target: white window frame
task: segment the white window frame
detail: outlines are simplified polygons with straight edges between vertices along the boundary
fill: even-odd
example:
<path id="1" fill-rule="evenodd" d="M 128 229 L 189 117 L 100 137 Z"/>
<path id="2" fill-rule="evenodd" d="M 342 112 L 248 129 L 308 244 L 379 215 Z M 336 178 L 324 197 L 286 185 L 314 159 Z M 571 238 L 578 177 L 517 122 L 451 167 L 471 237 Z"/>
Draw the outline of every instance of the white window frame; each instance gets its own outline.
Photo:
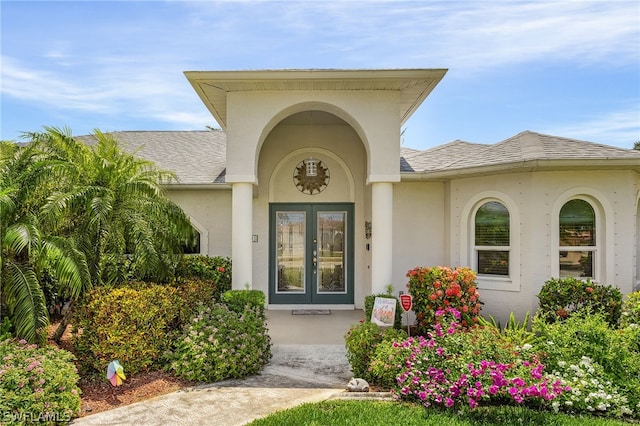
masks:
<path id="1" fill-rule="evenodd" d="M 486 278 L 506 278 L 510 277 L 511 273 L 511 214 L 505 204 L 496 199 L 487 199 L 477 204 L 473 211 L 472 235 L 473 247 L 474 270 L 478 271 L 478 275 L 481 275 Z M 507 210 L 509 221 L 509 245 L 505 246 L 492 245 L 490 246 L 475 245 L 476 235 L 476 219 L 479 209 L 486 204 L 493 202 L 498 203 L 506 208 Z M 508 251 L 508 271 L 507 275 L 487 274 L 483 274 L 479 271 L 478 258 L 478 254 L 482 251 L 486 252 L 495 251 L 503 252 Z"/>
<path id="2" fill-rule="evenodd" d="M 474 271 L 478 270 L 476 248 L 484 246 L 475 246 L 475 216 L 478 209 L 487 202 L 495 201 L 500 203 L 506 207 L 509 213 L 510 236 L 509 257 L 509 276 L 489 275 L 477 274 L 478 289 L 509 291 L 519 292 L 521 288 L 520 275 L 521 262 L 520 249 L 520 214 L 516 203 L 506 194 L 496 191 L 486 191 L 476 195 L 468 200 L 461 214 L 460 253 L 461 266 L 470 266 Z M 492 250 L 503 246 L 490 246 Z"/>
<path id="3" fill-rule="evenodd" d="M 598 249 L 598 241 L 600 237 L 600 231 L 598 225 L 598 215 L 597 210 L 593 203 L 585 197 L 579 196 L 568 199 L 562 206 L 558 213 L 558 227 L 556 231 L 558 234 L 558 259 L 560 252 L 592 252 L 592 277 L 580 277 L 580 279 L 588 279 L 595 280 L 598 275 L 598 262 L 599 258 Z M 595 245 L 591 246 L 564 246 L 560 245 L 560 239 L 559 235 L 560 231 L 560 219 L 559 214 L 563 207 L 568 203 L 575 200 L 585 201 L 592 209 L 594 213 L 594 219 Z M 558 260 L 558 276 L 560 276 L 560 261 Z"/>
<path id="4" fill-rule="evenodd" d="M 551 260 L 550 269 L 552 277 L 559 277 L 559 252 L 564 251 L 560 245 L 559 232 L 559 217 L 561 208 L 570 200 L 579 199 L 586 201 L 591 205 L 595 213 L 596 243 L 594 247 L 593 272 L 592 280 L 601 283 L 615 283 L 615 269 L 613 251 L 615 244 L 613 231 L 614 227 L 614 217 L 613 210 L 603 193 L 588 187 L 576 187 L 560 195 L 556 200 L 551 213 Z"/>
<path id="5" fill-rule="evenodd" d="M 615 282 L 615 268 L 613 251 L 615 247 L 614 232 L 614 218 L 613 209 L 604 194 L 592 188 L 586 187 L 577 187 L 566 191 L 557 198 L 551 212 L 551 263 L 550 268 L 552 277 L 560 277 L 560 263 L 557 256 L 560 251 L 560 210 L 566 202 L 577 198 L 589 202 L 596 215 L 596 233 L 595 258 L 593 262 L 593 276 L 592 280 L 603 284 Z"/>

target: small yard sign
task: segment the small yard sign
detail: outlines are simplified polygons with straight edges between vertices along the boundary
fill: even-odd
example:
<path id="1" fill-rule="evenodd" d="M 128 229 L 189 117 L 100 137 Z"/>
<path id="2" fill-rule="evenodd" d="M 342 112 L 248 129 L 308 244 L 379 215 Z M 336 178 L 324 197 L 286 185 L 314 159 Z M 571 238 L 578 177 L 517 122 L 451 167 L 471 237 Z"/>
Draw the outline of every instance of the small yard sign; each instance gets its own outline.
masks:
<path id="1" fill-rule="evenodd" d="M 399 299 L 400 297 L 400 303 L 403 309 L 406 314 L 407 324 L 407 332 L 410 337 L 410 335 L 409 314 L 407 313 L 411 310 L 412 306 L 412 296 L 409 294 L 400 294 Z"/>
<path id="2" fill-rule="evenodd" d="M 376 297 L 375 299 L 373 308 L 371 316 L 371 322 L 375 323 L 380 326 L 393 326 L 395 319 L 395 313 L 397 301 L 395 298 L 390 298 Z"/>
<path id="3" fill-rule="evenodd" d="M 402 294 L 399 296 L 401 305 L 404 311 L 407 312 L 411 310 L 412 306 L 412 296 L 409 294 Z"/>

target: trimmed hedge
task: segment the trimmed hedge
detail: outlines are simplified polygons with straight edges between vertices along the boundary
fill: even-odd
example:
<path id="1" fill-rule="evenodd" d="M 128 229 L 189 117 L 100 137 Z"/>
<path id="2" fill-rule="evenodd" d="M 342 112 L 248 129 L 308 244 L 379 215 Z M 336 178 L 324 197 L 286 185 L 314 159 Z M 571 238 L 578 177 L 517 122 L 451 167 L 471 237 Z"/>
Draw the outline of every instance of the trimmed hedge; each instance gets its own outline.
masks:
<path id="1" fill-rule="evenodd" d="M 538 296 L 540 308 L 537 315 L 549 323 L 566 320 L 570 315 L 584 310 L 590 313 L 600 312 L 611 326 L 616 327 L 619 323 L 622 310 L 622 294 L 618 288 L 608 285 L 601 285 L 589 280 L 584 281 L 570 277 L 568 278 L 553 278 L 545 282 Z"/>
<path id="2" fill-rule="evenodd" d="M 221 300 L 230 310 L 238 313 L 243 312 L 245 306 L 257 307 L 264 313 L 266 303 L 266 299 L 264 293 L 258 290 L 230 290 L 223 293 Z"/>
<path id="3" fill-rule="evenodd" d="M 74 346 L 77 354 L 84 366 L 88 366 L 97 371 L 103 371 L 112 360 L 119 360 L 128 375 L 147 369 L 159 360 L 163 352 L 170 346 L 172 334 L 170 331 L 179 315 L 179 306 L 176 287 L 151 284 L 145 288 L 99 288 L 91 291 L 88 296 L 88 301 L 76 311 L 74 322 Z"/>
<path id="4" fill-rule="evenodd" d="M 362 378 L 369 381 L 374 382 L 376 378 L 371 371 L 371 363 L 377 346 L 382 342 L 405 339 L 407 336 L 406 332 L 389 327 L 383 328 L 372 322 L 365 321 L 355 325 L 350 328 L 345 335 L 345 344 L 347 351 L 347 357 L 351 367 L 354 377 Z"/>
<path id="5" fill-rule="evenodd" d="M 167 356 L 170 363 L 169 370 L 182 378 L 202 382 L 215 382 L 228 378 L 239 378 L 258 373 L 271 357 L 271 341 L 267 331 L 265 316 L 261 307 L 245 304 L 239 312 L 234 311 L 222 304 L 214 304 L 210 307 L 201 305 L 196 316 L 185 326 L 182 335 L 175 343 L 174 350 Z"/>

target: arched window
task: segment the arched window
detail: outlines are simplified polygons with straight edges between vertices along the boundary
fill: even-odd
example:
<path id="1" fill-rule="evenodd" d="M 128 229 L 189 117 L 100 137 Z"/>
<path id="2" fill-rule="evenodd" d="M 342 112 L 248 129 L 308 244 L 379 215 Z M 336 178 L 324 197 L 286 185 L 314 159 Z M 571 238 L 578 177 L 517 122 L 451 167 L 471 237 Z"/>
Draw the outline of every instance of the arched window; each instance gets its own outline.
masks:
<path id="1" fill-rule="evenodd" d="M 182 248 L 184 254 L 201 254 L 201 236 L 200 232 L 196 228 L 192 226 L 194 235 L 194 239 L 190 243 L 184 244 Z"/>
<path id="2" fill-rule="evenodd" d="M 508 276 L 509 274 L 511 243 L 510 240 L 510 219 L 508 209 L 501 203 L 497 201 L 490 201 L 481 205 L 476 212 L 474 220 L 474 248 L 476 256 L 476 267 L 478 274 L 485 275 Z"/>
<path id="3" fill-rule="evenodd" d="M 559 214 L 559 277 L 593 278 L 594 257 L 596 250 L 596 220 L 594 208 L 587 201 L 580 199 L 573 199 L 563 205 Z"/>

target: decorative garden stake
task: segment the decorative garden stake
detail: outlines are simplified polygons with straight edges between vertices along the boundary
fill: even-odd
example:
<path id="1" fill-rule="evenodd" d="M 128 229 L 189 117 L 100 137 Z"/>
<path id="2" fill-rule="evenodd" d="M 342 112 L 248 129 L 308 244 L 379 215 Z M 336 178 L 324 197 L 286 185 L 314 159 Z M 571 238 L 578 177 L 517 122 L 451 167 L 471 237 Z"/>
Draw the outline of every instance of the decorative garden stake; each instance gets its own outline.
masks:
<path id="1" fill-rule="evenodd" d="M 409 338 L 410 336 L 410 329 L 408 312 L 411 310 L 412 306 L 412 296 L 409 294 L 400 294 L 399 299 L 400 297 L 400 303 L 402 307 L 406 314 L 407 322 L 407 331 Z"/>

